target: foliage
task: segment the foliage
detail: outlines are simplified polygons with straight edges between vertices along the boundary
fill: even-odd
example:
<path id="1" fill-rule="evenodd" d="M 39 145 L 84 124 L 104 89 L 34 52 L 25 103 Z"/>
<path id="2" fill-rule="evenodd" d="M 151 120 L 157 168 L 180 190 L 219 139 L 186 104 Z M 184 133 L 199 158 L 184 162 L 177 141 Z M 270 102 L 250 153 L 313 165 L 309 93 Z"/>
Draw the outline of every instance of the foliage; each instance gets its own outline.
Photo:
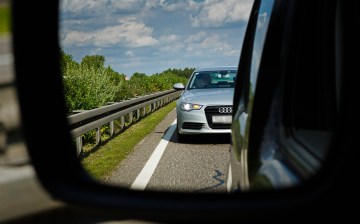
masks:
<path id="1" fill-rule="evenodd" d="M 81 62 L 81 65 L 85 67 L 97 69 L 103 69 L 104 67 L 105 61 L 105 57 L 100 55 L 88 55 L 84 57 Z"/>
<path id="2" fill-rule="evenodd" d="M 125 81 L 125 75 L 115 71 L 109 66 L 105 68 L 105 57 L 100 55 L 88 55 L 82 58 L 80 63 L 76 62 L 71 55 L 67 54 L 61 50 L 61 70 L 63 75 L 64 85 L 64 94 L 69 113 L 75 110 L 88 110 L 105 105 L 109 102 L 116 102 L 139 96 L 161 91 L 172 89 L 173 84 L 178 83 L 186 84 L 187 81 L 194 69 L 190 68 L 180 69 L 169 69 L 159 74 L 148 76 L 143 73 L 134 73 L 129 81 Z"/>
<path id="3" fill-rule="evenodd" d="M 0 5 L 0 35 L 3 34 L 5 34 L 9 32 L 11 28 L 10 13 L 10 9 L 9 7 Z"/>
<path id="4" fill-rule="evenodd" d="M 186 84 L 187 80 L 187 78 L 183 77 L 181 77 L 167 70 L 159 74 L 155 74 L 151 76 L 146 76 L 145 74 L 141 73 L 135 73 L 132 75 L 130 80 L 128 84 L 131 90 L 130 95 L 132 96 L 136 96 L 148 94 L 156 92 L 161 91 L 172 89 L 173 84 L 177 83 L 181 83 Z"/>
<path id="5" fill-rule="evenodd" d="M 159 74 L 149 76 L 143 73 L 134 72 L 129 81 L 124 80 L 126 76 L 115 71 L 109 66 L 105 68 L 105 57 L 100 55 L 88 55 L 82 58 L 80 63 L 76 62 L 70 54 L 60 51 L 61 70 L 64 84 L 64 95 L 69 114 L 76 110 L 89 110 L 106 105 L 109 102 L 116 102 L 139 96 L 150 94 L 156 92 L 172 89 L 173 84 L 178 83 L 186 84 L 188 77 L 194 69 L 186 68 L 184 70 L 178 69 L 169 69 Z M 84 144 L 94 142 L 94 132 L 89 132 L 83 136 Z"/>
<path id="6" fill-rule="evenodd" d="M 64 87 L 64 93 L 66 102 L 69 112 L 75 110 L 87 110 L 102 106 L 109 102 L 114 100 L 118 89 L 115 85 L 112 85 L 111 77 L 104 68 L 98 69 L 91 67 L 70 63 L 64 68 L 62 68 L 63 73 Z"/>
<path id="7" fill-rule="evenodd" d="M 172 73 L 178 76 L 183 77 L 187 79 L 189 79 L 191 75 L 195 69 L 194 68 L 190 68 L 186 67 L 186 68 L 182 70 L 180 69 L 169 69 L 164 72 Z"/>

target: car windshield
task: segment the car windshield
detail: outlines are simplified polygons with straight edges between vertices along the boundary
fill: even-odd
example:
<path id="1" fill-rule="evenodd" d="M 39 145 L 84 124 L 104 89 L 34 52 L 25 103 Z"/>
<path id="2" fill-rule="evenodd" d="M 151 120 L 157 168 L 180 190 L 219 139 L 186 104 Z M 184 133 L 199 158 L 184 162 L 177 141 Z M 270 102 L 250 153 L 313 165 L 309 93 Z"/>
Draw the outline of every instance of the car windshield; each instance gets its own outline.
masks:
<path id="1" fill-rule="evenodd" d="M 216 88 L 234 88 L 234 85 L 237 71 L 235 70 L 222 70 L 218 71 L 204 71 L 194 72 L 189 83 L 189 85 L 188 89 L 195 89 Z"/>

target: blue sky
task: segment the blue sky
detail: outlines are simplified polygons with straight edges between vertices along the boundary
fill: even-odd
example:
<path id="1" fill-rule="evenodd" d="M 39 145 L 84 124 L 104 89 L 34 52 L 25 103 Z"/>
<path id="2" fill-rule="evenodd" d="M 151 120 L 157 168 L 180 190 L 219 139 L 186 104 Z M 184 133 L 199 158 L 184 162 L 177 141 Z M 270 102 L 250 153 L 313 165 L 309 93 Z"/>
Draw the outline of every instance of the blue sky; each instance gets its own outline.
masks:
<path id="1" fill-rule="evenodd" d="M 72 55 L 75 61 L 80 61 L 86 55 L 92 55 L 96 54 L 105 56 L 105 64 L 112 67 L 116 71 L 130 76 L 135 72 L 140 72 L 150 75 L 163 71 L 169 68 L 176 68 L 230 65 L 237 65 L 239 58 L 242 42 L 253 0 L 143 0 L 61 0 L 60 25 L 60 45 L 65 52 Z"/>

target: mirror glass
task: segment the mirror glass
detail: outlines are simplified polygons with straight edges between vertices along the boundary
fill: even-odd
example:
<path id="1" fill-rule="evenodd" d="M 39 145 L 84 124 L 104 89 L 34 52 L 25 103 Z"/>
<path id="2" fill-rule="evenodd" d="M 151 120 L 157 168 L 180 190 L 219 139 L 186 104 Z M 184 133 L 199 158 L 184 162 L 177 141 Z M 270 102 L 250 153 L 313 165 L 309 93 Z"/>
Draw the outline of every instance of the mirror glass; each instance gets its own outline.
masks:
<path id="1" fill-rule="evenodd" d="M 60 42 L 62 58 L 61 67 L 64 83 L 64 92 L 67 105 L 69 122 L 79 160 L 91 176 L 103 183 L 136 190 L 196 192 L 226 192 L 225 174 L 229 157 L 228 153 L 230 145 L 229 119 L 232 109 L 231 104 L 235 77 L 244 35 L 253 2 L 253 0 L 215 0 L 211 1 L 197 0 L 174 1 L 164 0 L 133 1 L 123 0 L 60 0 Z M 173 89 L 174 84 L 179 83 L 186 85 L 193 73 L 197 76 L 209 73 L 211 88 L 194 89 L 189 92 Z M 209 122 L 214 128 L 214 133 L 198 134 L 199 130 L 206 130 Z M 175 102 L 183 96 L 185 102 Z M 203 72 L 194 69 L 206 68 Z M 215 74 L 221 74 L 221 78 L 217 78 Z"/>

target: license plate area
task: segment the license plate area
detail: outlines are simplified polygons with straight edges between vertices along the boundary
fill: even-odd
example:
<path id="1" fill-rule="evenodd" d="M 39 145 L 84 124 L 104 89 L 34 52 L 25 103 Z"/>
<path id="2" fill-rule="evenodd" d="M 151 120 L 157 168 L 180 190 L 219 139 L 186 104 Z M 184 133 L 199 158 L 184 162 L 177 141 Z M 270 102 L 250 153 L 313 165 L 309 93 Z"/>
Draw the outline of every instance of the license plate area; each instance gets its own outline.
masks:
<path id="1" fill-rule="evenodd" d="M 231 124 L 232 122 L 232 116 L 212 116 L 212 123 L 214 123 L 219 124 L 217 123 L 224 124 Z"/>

